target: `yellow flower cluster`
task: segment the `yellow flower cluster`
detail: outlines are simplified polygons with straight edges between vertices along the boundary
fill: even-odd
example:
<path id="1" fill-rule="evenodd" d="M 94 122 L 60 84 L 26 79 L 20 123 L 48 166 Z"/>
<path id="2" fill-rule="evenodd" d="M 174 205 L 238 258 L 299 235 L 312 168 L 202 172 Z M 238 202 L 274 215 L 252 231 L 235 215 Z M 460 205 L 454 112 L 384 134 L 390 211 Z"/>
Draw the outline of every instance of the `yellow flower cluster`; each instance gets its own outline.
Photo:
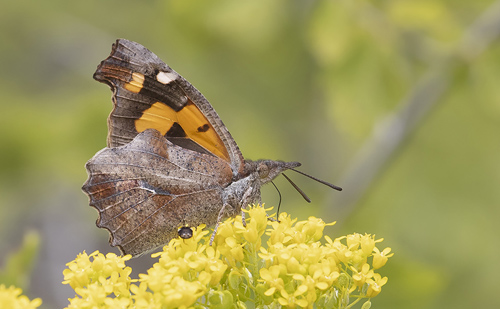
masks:
<path id="1" fill-rule="evenodd" d="M 118 257 L 109 253 L 105 258 L 102 254 L 94 253 L 89 256 L 83 253 L 64 270 L 65 282 L 72 286 L 78 296 L 70 300 L 69 308 L 111 307 L 116 308 L 230 308 L 262 307 L 347 308 L 363 299 L 368 299 L 363 308 L 370 307 L 369 299 L 377 295 L 388 279 L 375 272 L 384 265 L 392 255 L 389 247 L 381 251 L 375 245 L 383 240 L 377 240 L 371 235 L 352 234 L 334 240 L 322 234 L 325 226 L 330 225 L 320 219 L 312 217 L 304 221 L 299 221 L 282 212 L 278 221 L 271 221 L 263 207 L 252 207 L 247 212 L 246 227 L 240 216 L 228 219 L 220 224 L 213 245 L 209 245 L 210 234 L 201 226 L 195 230 L 191 239 L 174 239 L 159 253 L 152 255 L 160 258 L 147 273 L 139 275 L 139 280 L 129 279 L 130 269 L 123 264 L 129 257 Z"/>
<path id="2" fill-rule="evenodd" d="M 171 241 L 168 246 L 165 246 L 163 252 L 153 254 L 153 257 L 160 256 L 159 261 L 145 274 L 140 274 L 140 286 L 131 286 L 137 308 L 177 308 L 188 307 L 193 304 L 201 297 L 209 292 L 215 293 L 228 267 L 224 262 L 219 252 L 207 244 L 202 244 L 201 240 L 207 236 L 208 231 L 203 230 L 204 226 L 199 226 L 194 232 L 192 238 L 184 240 L 179 238 Z"/>
<path id="3" fill-rule="evenodd" d="M 379 294 L 383 285 L 385 285 L 388 279 L 375 272 L 375 270 L 380 268 L 385 265 L 389 257 L 393 256 L 390 248 L 385 248 L 382 252 L 376 247 L 376 243 L 383 241 L 383 239 L 375 240 L 374 236 L 367 234 L 363 235 L 357 233 L 338 238 L 333 241 L 328 236 L 324 236 L 327 242 L 326 247 L 333 250 L 335 260 L 337 264 L 342 266 L 342 269 L 345 274 L 350 274 L 353 283 L 347 291 L 349 294 L 353 292 L 357 289 L 360 293 L 357 297 L 374 297 Z M 371 258 L 371 266 L 368 259 Z"/>
<path id="4" fill-rule="evenodd" d="M 22 290 L 13 286 L 7 287 L 1 283 L 0 288 L 0 308 L 21 309 L 33 309 L 38 307 L 42 304 L 42 300 L 39 298 L 33 299 L 35 300 L 30 301 L 28 297 L 22 294 Z"/>
<path id="5" fill-rule="evenodd" d="M 74 298 L 70 299 L 70 305 L 66 308 L 128 308 L 132 303 L 130 291 L 130 285 L 133 280 L 130 278 L 131 268 L 125 266 L 125 262 L 131 258 L 130 256 L 120 257 L 113 253 L 109 253 L 105 256 L 97 251 L 89 255 L 84 252 L 78 255 L 75 260 L 67 264 L 68 268 L 63 271 L 64 279 L 63 284 L 69 284 L 79 296 Z"/>

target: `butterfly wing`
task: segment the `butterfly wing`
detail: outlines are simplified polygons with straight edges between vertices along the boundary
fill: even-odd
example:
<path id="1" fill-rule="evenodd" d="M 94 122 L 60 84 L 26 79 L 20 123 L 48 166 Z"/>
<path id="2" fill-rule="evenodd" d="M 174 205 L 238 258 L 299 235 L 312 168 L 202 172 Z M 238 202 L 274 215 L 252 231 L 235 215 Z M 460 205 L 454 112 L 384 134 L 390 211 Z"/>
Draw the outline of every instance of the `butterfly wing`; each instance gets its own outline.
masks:
<path id="1" fill-rule="evenodd" d="M 123 254 L 138 256 L 165 244 L 177 235 L 178 228 L 182 226 L 197 226 L 202 223 L 210 225 L 217 223 L 217 217 L 223 205 L 222 190 L 231 182 L 232 172 L 228 163 L 217 157 L 187 150 L 168 141 L 156 130 L 149 129 L 137 135 L 129 144 L 114 148 L 105 148 L 96 154 L 86 165 L 89 177 L 83 188 L 90 198 L 90 205 L 96 208 L 100 214 L 96 225 L 110 231 L 110 245 L 119 247 Z"/>
<path id="2" fill-rule="evenodd" d="M 206 99 L 198 90 L 145 47 L 137 43 L 123 39 L 118 39 L 114 45 L 110 56 L 99 65 L 94 75 L 95 79 L 109 85 L 113 92 L 113 99 L 114 107 L 108 119 L 108 147 L 115 147 L 127 144 L 139 133 L 150 128 L 156 129 L 171 142 L 186 149 L 216 156 L 228 162 L 231 166 L 233 174 L 242 173 L 244 166 L 243 157 L 236 143 L 214 109 Z"/>

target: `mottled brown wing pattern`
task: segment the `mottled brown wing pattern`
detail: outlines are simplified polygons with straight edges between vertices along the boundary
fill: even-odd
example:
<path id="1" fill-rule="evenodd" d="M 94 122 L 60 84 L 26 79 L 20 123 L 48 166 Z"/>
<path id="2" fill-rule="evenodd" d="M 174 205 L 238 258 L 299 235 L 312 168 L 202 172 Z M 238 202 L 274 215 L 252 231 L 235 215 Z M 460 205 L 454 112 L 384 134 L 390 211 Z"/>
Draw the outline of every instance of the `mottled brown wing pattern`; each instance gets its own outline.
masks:
<path id="1" fill-rule="evenodd" d="M 90 177 L 82 188 L 90 196 L 90 204 L 98 210 L 99 214 L 96 226 L 106 228 L 110 233 L 110 245 L 119 247 L 124 254 L 140 255 L 167 243 L 171 238 L 176 237 L 178 228 L 184 225 L 193 226 L 208 222 L 215 222 L 223 204 L 222 191 L 231 181 L 232 174 L 229 164 L 219 158 L 184 149 L 169 142 L 156 130 L 150 129 L 141 133 L 127 145 L 114 148 L 106 148 L 97 153 L 86 165 Z"/>

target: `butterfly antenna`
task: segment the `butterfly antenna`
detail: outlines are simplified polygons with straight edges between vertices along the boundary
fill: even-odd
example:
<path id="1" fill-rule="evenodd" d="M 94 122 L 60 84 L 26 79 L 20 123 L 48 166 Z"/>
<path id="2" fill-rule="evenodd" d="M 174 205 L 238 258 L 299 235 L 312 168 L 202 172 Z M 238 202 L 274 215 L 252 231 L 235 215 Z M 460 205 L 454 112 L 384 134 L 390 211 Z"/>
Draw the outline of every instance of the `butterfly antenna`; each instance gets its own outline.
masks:
<path id="1" fill-rule="evenodd" d="M 295 169 L 291 168 L 290 170 L 292 170 L 307 177 L 325 185 L 329 187 L 338 191 L 342 191 L 342 188 L 338 186 L 332 184 L 322 180 L 310 175 Z M 293 183 L 289 180 L 296 189 L 299 190 Z M 289 178 L 285 176 L 287 179 Z M 299 192 L 301 192 L 300 190 Z"/>
<path id="2" fill-rule="evenodd" d="M 271 182 L 277 191 L 279 196 L 279 201 L 277 209 L 276 219 L 278 220 L 279 216 L 279 212 L 282 198 L 281 194 L 278 188 L 274 183 L 272 180 Z"/>
<path id="3" fill-rule="evenodd" d="M 311 202 L 310 198 L 296 185 L 290 178 L 283 173 L 282 174 L 290 183 L 302 196 L 309 204 Z"/>

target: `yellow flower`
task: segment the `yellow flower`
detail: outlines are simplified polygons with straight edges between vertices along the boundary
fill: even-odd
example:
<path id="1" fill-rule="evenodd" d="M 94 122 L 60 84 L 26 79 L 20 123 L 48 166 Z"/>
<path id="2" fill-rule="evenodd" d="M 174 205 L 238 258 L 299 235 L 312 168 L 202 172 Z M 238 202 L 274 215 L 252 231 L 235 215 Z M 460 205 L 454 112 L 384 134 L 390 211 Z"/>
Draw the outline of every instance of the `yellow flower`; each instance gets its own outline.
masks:
<path id="1" fill-rule="evenodd" d="M 372 238 L 371 235 L 366 234 L 364 235 L 360 235 L 360 243 L 361 249 L 363 253 L 365 256 L 369 256 L 372 252 L 375 247 L 376 243 L 376 242 L 373 236 Z"/>
<path id="2" fill-rule="evenodd" d="M 270 287 L 265 293 L 268 297 L 276 291 L 280 291 L 285 288 L 283 279 L 279 276 L 286 273 L 286 267 L 283 265 L 274 265 L 268 268 L 262 268 L 260 271 L 260 276 L 263 281 Z"/>
<path id="3" fill-rule="evenodd" d="M 384 266 L 388 260 L 388 258 L 393 256 L 394 255 L 393 253 L 389 254 L 391 252 L 391 248 L 385 248 L 381 253 L 378 248 L 375 247 L 373 250 L 375 252 L 373 255 L 373 267 L 374 269 L 378 269 Z"/>
<path id="4" fill-rule="evenodd" d="M 364 264 L 359 272 L 355 267 L 350 267 L 353 271 L 353 275 L 352 277 L 355 283 L 358 287 L 362 287 L 365 284 L 366 280 L 371 278 L 375 275 L 374 274 L 373 270 L 370 269 L 370 265 L 368 264 Z"/>
<path id="5" fill-rule="evenodd" d="M 385 277 L 382 278 L 380 274 L 374 274 L 373 278 L 368 279 L 366 282 L 368 285 L 368 289 L 366 295 L 368 297 L 374 297 L 380 293 L 381 291 L 382 286 L 386 284 L 389 278 Z"/>
<path id="6" fill-rule="evenodd" d="M 22 290 L 13 286 L 9 286 L 8 289 L 4 284 L 0 284 L 0 308 L 19 309 L 26 309 L 37 308 L 42 304 L 42 300 L 40 298 L 36 298 L 30 301 L 28 297 L 22 294 Z"/>
<path id="7" fill-rule="evenodd" d="M 336 222 L 326 224 L 322 219 L 313 217 L 308 217 L 310 218 L 306 221 L 299 222 L 296 224 L 298 232 L 299 231 L 301 232 L 296 234 L 299 235 L 303 234 L 307 241 L 314 241 L 312 242 L 319 241 L 323 236 L 323 231 L 326 226 L 333 226 Z"/>

